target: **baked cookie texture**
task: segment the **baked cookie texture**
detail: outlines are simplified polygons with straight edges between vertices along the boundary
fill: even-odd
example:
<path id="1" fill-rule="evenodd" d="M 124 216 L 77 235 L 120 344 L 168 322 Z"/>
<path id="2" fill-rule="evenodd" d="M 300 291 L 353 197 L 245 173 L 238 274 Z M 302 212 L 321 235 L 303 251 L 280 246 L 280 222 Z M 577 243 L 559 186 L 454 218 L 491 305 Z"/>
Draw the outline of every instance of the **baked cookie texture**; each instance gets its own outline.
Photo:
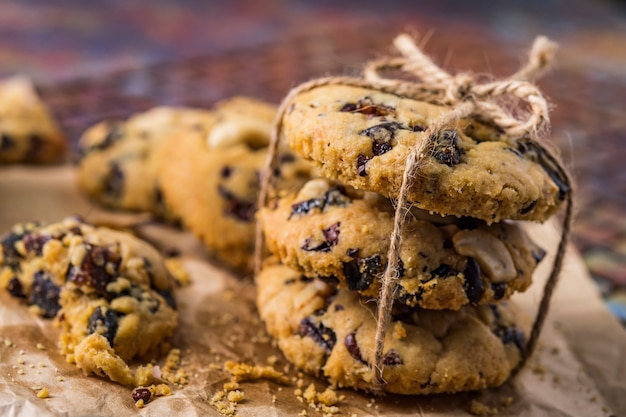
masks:
<path id="1" fill-rule="evenodd" d="M 158 177 L 166 203 L 173 213 L 180 218 L 184 226 L 200 238 L 208 249 L 233 268 L 250 272 L 254 242 L 256 205 L 260 186 L 260 174 L 266 157 L 272 121 L 276 111 L 275 106 L 256 100 L 240 97 L 220 103 L 215 108 L 216 119 L 207 135 L 199 134 L 183 138 L 173 137 L 164 144 L 160 150 L 166 163 L 162 164 Z M 281 149 L 280 158 L 281 166 L 273 172 L 277 188 L 287 190 L 296 189 L 311 177 L 312 166 L 285 149 Z"/>
<path id="2" fill-rule="evenodd" d="M 443 217 L 414 208 L 406 215 L 400 252 L 400 274 L 395 295 L 396 300 L 409 306 L 418 306 L 429 309 L 458 309 L 467 304 L 483 304 L 505 299 L 516 291 L 523 291 L 532 283 L 532 272 L 546 253 L 530 240 L 517 222 L 501 222 L 489 226 L 483 221 L 469 218 Z M 310 277 L 314 277 L 371 298 L 378 297 L 381 287 L 380 279 L 386 267 L 389 244 L 394 222 L 394 207 L 388 199 L 371 192 L 360 192 L 324 179 L 308 181 L 299 192 L 279 199 L 275 207 L 260 209 L 259 216 L 269 249 L 284 264 Z"/>
<path id="3" fill-rule="evenodd" d="M 17 163 L 27 163 L 44 164 L 58 162 L 62 159 L 67 149 L 66 139 L 55 120 L 50 110 L 41 100 L 37 94 L 31 81 L 21 75 L 0 81 L 0 164 Z"/>
<path id="4" fill-rule="evenodd" d="M 420 208 L 441 214 L 474 217 L 490 223 L 506 219 L 543 221 L 556 212 L 569 190 L 565 180 L 541 148 L 528 140 L 512 141 L 493 128 L 468 120 L 460 120 L 439 133 L 425 150 L 425 154 L 408 193 L 408 200 Z M 284 118 L 284 134 L 294 151 L 301 156 L 315 162 L 325 177 L 339 180 L 358 189 L 377 192 L 391 198 L 398 198 L 406 159 L 412 148 L 426 141 L 425 130 L 448 110 L 443 107 L 367 89 L 347 86 L 323 86 L 300 94 L 293 101 Z"/>
<path id="5" fill-rule="evenodd" d="M 457 311 L 438 311 L 396 306 L 385 342 L 384 390 L 391 393 L 414 394 L 449 393 L 494 387 L 503 383 L 520 360 L 520 350 L 525 346 L 525 336 L 515 323 L 513 314 L 504 302 L 497 305 L 466 306 Z M 309 373 L 326 377 L 334 386 L 369 389 L 371 381 L 376 321 L 375 303 L 366 303 L 354 292 L 338 289 L 319 280 L 306 277 L 288 267 L 274 264 L 265 267 L 257 278 L 258 291 L 257 304 L 261 317 L 287 359 L 299 368 Z"/>
<path id="6" fill-rule="evenodd" d="M 59 343 L 61 352 L 87 374 L 96 374 L 126 385 L 135 384 L 135 375 L 128 366 L 128 361 L 159 349 L 177 326 L 177 313 L 173 294 L 174 281 L 157 249 L 127 233 L 90 225 L 73 216 L 60 222 L 48 225 L 33 223 L 18 224 L 1 240 L 0 267 L 0 285 L 14 297 L 25 301 L 33 312 L 45 318 L 54 318 L 61 328 Z"/>
<path id="7" fill-rule="evenodd" d="M 163 202 L 162 192 L 157 181 L 157 174 L 160 165 L 158 149 L 167 138 L 180 132 L 179 139 L 184 140 L 185 135 L 191 135 L 195 133 L 206 134 L 215 121 L 215 115 L 210 111 L 198 109 L 169 107 L 157 107 L 142 113 L 135 115 L 125 121 L 111 120 L 101 122 L 90 128 L 84 133 L 79 142 L 80 158 L 77 175 L 79 187 L 96 201 L 105 206 L 115 209 L 150 212 L 161 218 L 174 219 Z"/>

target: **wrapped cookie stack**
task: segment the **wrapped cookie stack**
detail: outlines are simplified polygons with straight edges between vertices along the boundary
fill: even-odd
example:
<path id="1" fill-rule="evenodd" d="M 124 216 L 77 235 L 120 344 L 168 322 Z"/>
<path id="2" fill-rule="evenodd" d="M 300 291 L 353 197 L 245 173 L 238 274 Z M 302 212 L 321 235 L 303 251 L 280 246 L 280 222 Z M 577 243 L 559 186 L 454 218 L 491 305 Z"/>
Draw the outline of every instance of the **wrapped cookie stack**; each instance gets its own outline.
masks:
<path id="1" fill-rule="evenodd" d="M 371 78 L 367 80 L 339 78 L 313 81 L 296 89 L 284 100 L 278 122 L 279 131 L 297 154 L 314 162 L 326 178 L 309 181 L 296 193 L 272 199 L 258 214 L 267 247 L 273 253 L 257 274 L 258 308 L 269 332 L 290 362 L 311 374 L 325 376 L 332 385 L 405 394 L 426 394 L 474 390 L 501 385 L 525 358 L 526 339 L 506 301 L 514 292 L 523 291 L 531 284 L 533 271 L 546 252 L 528 238 L 519 220 L 544 221 L 554 214 L 570 192 L 568 177 L 554 157 L 528 135 L 517 135 L 489 120 L 479 111 L 481 103 L 448 105 L 419 83 L 412 94 L 400 80 L 394 89 Z"/>

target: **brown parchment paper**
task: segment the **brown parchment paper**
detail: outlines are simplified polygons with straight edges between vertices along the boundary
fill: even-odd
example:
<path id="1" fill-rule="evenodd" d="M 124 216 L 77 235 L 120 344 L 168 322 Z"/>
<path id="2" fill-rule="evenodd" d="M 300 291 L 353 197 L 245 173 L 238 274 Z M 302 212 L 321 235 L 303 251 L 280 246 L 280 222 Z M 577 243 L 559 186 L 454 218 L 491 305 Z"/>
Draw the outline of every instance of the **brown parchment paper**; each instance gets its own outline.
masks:
<path id="1" fill-rule="evenodd" d="M 182 388 L 173 387 L 173 395 L 156 399 L 142 409 L 136 409 L 127 388 L 99 378 L 85 376 L 58 353 L 56 346 L 58 332 L 49 321 L 35 317 L 22 305 L 0 291 L 0 416 L 207 416 L 220 415 L 209 404 L 209 400 L 230 377 L 221 368 L 226 359 L 267 366 L 267 357 L 277 356 L 276 368 L 282 370 L 286 363 L 280 352 L 269 342 L 254 307 L 255 286 L 210 261 L 196 241 L 188 234 L 156 225 L 147 225 L 142 230 L 143 234 L 157 241 L 162 248 L 177 248 L 181 250 L 193 280 L 191 285 L 181 289 L 177 294 L 180 310 L 180 325 L 172 343 L 181 349 L 185 368 L 191 376 L 189 384 Z M 339 405 L 340 415 L 375 416 L 465 416 L 473 398 L 491 406 L 499 406 L 507 400 L 511 403 L 500 411 L 500 416 L 595 416 L 626 415 L 626 332 L 606 310 L 578 255 L 570 250 L 537 354 L 517 379 L 500 388 L 480 393 L 423 397 L 388 396 L 374 399 L 369 395 L 348 390 L 338 390 L 345 398 Z M 72 166 L 48 168 L 9 167 L 0 169 L 0 233 L 6 232 L 13 223 L 31 220 L 56 221 L 69 214 L 79 214 L 93 222 L 112 217 L 117 223 L 136 219 L 133 215 L 112 215 L 97 209 L 80 195 L 75 186 Z M 323 415 L 297 400 L 293 392 L 296 385 L 281 387 L 271 382 L 241 383 L 246 399 L 236 408 L 240 416 L 294 416 L 306 409 L 309 416 Z M 549 258 L 542 262 L 533 285 L 527 293 L 516 296 L 513 301 L 531 318 L 541 294 L 541 287 L 551 262 Z M 552 221 L 544 225 L 531 224 L 528 231 L 544 248 L 555 249 L 558 239 L 558 229 Z M 305 387 L 311 382 L 323 391 L 327 384 L 315 378 L 305 377 Z M 50 391 L 50 399 L 39 399 L 36 395 L 38 389 L 45 386 Z"/>

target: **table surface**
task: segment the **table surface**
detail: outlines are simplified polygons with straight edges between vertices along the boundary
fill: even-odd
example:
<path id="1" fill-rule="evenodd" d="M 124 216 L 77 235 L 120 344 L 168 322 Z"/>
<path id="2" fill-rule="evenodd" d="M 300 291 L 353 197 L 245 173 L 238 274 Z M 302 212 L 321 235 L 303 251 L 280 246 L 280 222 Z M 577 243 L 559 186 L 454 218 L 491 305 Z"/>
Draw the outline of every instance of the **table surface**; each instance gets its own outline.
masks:
<path id="1" fill-rule="evenodd" d="M 106 117 L 122 117 L 158 104 L 209 106 L 220 99 L 237 94 L 247 94 L 278 102 L 295 84 L 316 76 L 340 73 L 356 74 L 364 61 L 390 53 L 392 36 L 404 30 L 424 41 L 427 53 L 449 71 L 466 70 L 504 77 L 517 69 L 534 37 L 543 33 L 560 43 L 557 68 L 538 83 L 552 103 L 552 137 L 577 182 L 577 216 L 572 238 L 613 311 L 626 317 L 626 172 L 623 168 L 626 155 L 626 2 L 546 0 L 484 1 L 478 5 L 459 0 L 445 0 L 436 2 L 351 0 L 342 2 L 320 1 L 241 0 L 225 2 L 200 0 L 142 0 L 132 1 L 31 0 L 0 2 L 0 77 L 22 72 L 33 77 L 74 142 L 87 126 Z"/>

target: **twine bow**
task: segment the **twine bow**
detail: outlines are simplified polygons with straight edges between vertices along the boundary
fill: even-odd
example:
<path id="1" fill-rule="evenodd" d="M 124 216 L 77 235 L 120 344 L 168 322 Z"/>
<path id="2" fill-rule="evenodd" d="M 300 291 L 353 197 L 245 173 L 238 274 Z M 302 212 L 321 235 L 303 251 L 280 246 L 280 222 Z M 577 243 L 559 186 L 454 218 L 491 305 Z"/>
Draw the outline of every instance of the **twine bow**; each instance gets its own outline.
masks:
<path id="1" fill-rule="evenodd" d="M 378 302 L 372 387 L 373 392 L 380 392 L 384 383 L 383 374 L 384 342 L 391 315 L 393 296 L 399 276 L 399 256 L 404 215 L 408 209 L 407 193 L 429 145 L 438 132 L 453 122 L 469 116 L 496 127 L 513 141 L 526 138 L 536 143 L 545 153 L 547 158 L 555 167 L 570 189 L 566 196 L 567 202 L 562 234 L 550 276 L 545 284 L 544 292 L 526 349 L 515 373 L 520 369 L 533 351 L 545 319 L 562 264 L 572 219 L 572 201 L 571 182 L 559 159 L 538 141 L 538 134 L 549 129 L 548 103 L 537 87 L 530 82 L 547 71 L 553 60 L 556 44 L 544 37 L 538 37 L 533 44 L 527 64 L 510 77 L 502 80 L 484 83 L 479 83 L 475 77 L 465 73 L 451 75 L 436 65 L 419 49 L 408 35 L 402 34 L 393 39 L 394 44 L 403 56 L 369 62 L 364 69 L 365 78 L 341 77 L 330 77 L 311 80 L 291 90 L 280 106 L 275 121 L 262 178 L 258 207 L 264 207 L 269 193 L 271 177 L 269 173 L 274 166 L 285 112 L 295 97 L 302 93 L 324 85 L 344 85 L 374 89 L 403 97 L 448 106 L 452 108 L 427 128 L 425 135 L 427 139 L 413 148 L 406 159 L 401 188 L 397 200 L 394 222 L 388 253 L 388 263 L 381 280 L 382 286 Z M 257 225 L 255 256 L 255 274 L 260 271 L 262 259 L 263 235 L 259 222 Z M 518 99 L 517 107 L 526 102 L 529 111 L 523 114 L 519 111 L 515 114 L 507 110 L 502 103 L 511 98 Z M 386 70 L 397 70 L 415 77 L 417 81 L 385 78 L 379 74 Z"/>

